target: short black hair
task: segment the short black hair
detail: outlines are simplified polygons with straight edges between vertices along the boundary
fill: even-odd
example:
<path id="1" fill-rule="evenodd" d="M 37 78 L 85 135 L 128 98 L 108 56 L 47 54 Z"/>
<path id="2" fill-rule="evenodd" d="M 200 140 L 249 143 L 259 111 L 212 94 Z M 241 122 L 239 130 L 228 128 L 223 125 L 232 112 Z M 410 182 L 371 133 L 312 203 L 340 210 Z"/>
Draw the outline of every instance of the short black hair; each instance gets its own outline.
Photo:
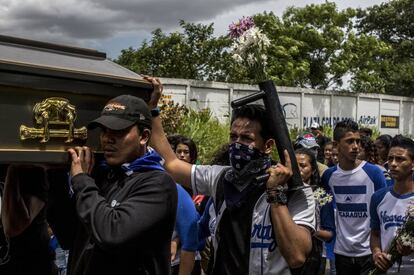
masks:
<path id="1" fill-rule="evenodd" d="M 389 149 L 390 148 L 392 139 L 393 139 L 391 135 L 385 134 L 384 135 L 380 135 L 376 140 L 379 140 L 388 151 Z"/>
<path id="2" fill-rule="evenodd" d="M 142 134 L 145 129 L 147 129 L 151 131 L 151 127 L 149 127 L 146 125 L 139 123 L 140 124 L 136 123 L 138 129 L 140 134 Z"/>
<path id="3" fill-rule="evenodd" d="M 333 139 L 337 142 L 339 142 L 341 138 L 343 138 L 347 132 L 358 132 L 358 129 L 359 127 L 357 123 L 351 119 L 345 119 L 345 120 L 338 122 L 335 127 L 333 135 Z"/>
<path id="4" fill-rule="evenodd" d="M 364 128 L 360 128 L 359 131 L 361 133 L 363 133 L 369 137 L 371 137 L 373 132 L 372 129 L 371 129 L 367 127 L 362 127 Z"/>
<path id="5" fill-rule="evenodd" d="M 190 161 L 192 165 L 196 162 L 198 154 L 197 147 L 194 141 L 191 139 L 182 135 L 177 134 L 175 135 L 171 135 L 167 137 L 168 140 L 174 151 L 175 152 L 179 144 L 183 144 L 188 146 L 190 155 Z"/>
<path id="6" fill-rule="evenodd" d="M 390 148 L 395 147 L 400 147 L 407 150 L 409 154 L 411 159 L 414 160 L 414 142 L 412 139 L 405 137 L 401 135 L 396 135 L 393 139 L 392 137 Z"/>
<path id="7" fill-rule="evenodd" d="M 273 138 L 270 133 L 269 129 L 270 125 L 268 125 L 267 119 L 266 112 L 263 106 L 258 104 L 247 104 L 233 109 L 231 123 L 232 124 L 236 119 L 241 118 L 246 118 L 250 120 L 259 122 L 261 126 L 261 133 L 262 138 L 266 141 L 269 139 Z M 272 126 L 275 127 L 276 125 Z"/>

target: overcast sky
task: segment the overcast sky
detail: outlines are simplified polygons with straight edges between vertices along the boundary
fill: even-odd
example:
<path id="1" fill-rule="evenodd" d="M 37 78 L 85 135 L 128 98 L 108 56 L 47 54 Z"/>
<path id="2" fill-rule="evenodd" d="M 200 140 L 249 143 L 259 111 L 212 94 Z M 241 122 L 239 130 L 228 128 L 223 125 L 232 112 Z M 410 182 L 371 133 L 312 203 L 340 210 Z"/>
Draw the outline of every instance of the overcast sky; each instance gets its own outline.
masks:
<path id="1" fill-rule="evenodd" d="M 143 40 L 151 37 L 150 32 L 159 27 L 165 32 L 171 32 L 179 29 L 178 23 L 181 18 L 190 22 L 213 23 L 217 34 L 224 34 L 231 22 L 237 21 L 240 17 L 272 10 L 279 17 L 288 6 L 296 6 L 300 7 L 313 3 L 324 3 L 324 0 L 204 0 L 0 0 L 0 34 L 59 43 L 96 49 L 107 53 L 109 57 L 115 58 L 119 55 L 121 50 L 131 46 L 135 48 L 140 45 Z M 359 7 L 363 8 L 384 2 L 387 0 L 335 0 L 340 10 L 347 7 Z"/>

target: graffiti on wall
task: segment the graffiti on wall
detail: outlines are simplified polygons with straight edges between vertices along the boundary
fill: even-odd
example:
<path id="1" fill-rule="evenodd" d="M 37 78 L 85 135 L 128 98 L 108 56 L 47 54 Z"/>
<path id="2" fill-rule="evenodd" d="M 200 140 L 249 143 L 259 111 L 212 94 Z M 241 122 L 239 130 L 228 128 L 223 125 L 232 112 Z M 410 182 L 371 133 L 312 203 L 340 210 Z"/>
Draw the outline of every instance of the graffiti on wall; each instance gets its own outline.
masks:
<path id="1" fill-rule="evenodd" d="M 303 117 L 303 126 L 304 128 L 308 128 L 312 125 L 311 124 L 315 122 L 322 126 L 326 126 L 337 125 L 335 124 L 346 119 L 354 119 L 351 117 L 341 117 L 337 116 L 331 117 L 325 117 L 313 116 Z"/>
<path id="2" fill-rule="evenodd" d="M 282 108 L 283 114 L 286 120 L 286 125 L 287 123 L 288 128 L 297 127 L 296 123 L 292 123 L 288 120 L 291 119 L 297 119 L 299 118 L 296 104 L 292 103 L 287 103 L 282 106 Z"/>
<path id="3" fill-rule="evenodd" d="M 326 126 L 335 126 L 336 124 L 337 123 L 346 119 L 355 119 L 351 117 L 341 117 L 337 116 L 329 117 L 319 117 L 315 116 L 315 117 L 310 116 L 308 117 L 304 117 L 303 120 L 303 127 L 306 128 L 310 127 L 310 126 L 313 122 L 317 122 L 319 125 Z M 368 126 L 376 126 L 377 124 L 377 117 L 375 116 L 366 116 L 364 115 L 359 117 L 357 121 L 358 124 Z"/>
<path id="4" fill-rule="evenodd" d="M 285 119 L 293 119 L 298 118 L 298 115 L 297 108 L 296 104 L 292 103 L 287 103 L 282 106 L 283 112 Z"/>
<path id="5" fill-rule="evenodd" d="M 316 116 L 308 116 L 303 118 L 303 128 L 309 128 L 313 122 L 317 122 L 319 125 L 326 126 L 334 126 L 340 121 L 347 119 L 355 119 L 351 117 L 341 116 L 322 116 L 324 117 Z M 293 119 L 299 119 L 298 108 L 295 103 L 288 102 L 290 103 L 285 103 L 282 107 L 284 116 L 286 120 Z M 360 115 L 357 121 L 358 124 L 366 126 L 377 126 L 378 120 L 377 116 L 365 115 Z M 295 126 L 288 121 L 287 121 L 288 126 Z"/>
<path id="6" fill-rule="evenodd" d="M 377 125 L 377 116 L 362 115 L 364 116 L 360 116 L 358 120 L 358 123 L 362 125 L 375 126 Z"/>

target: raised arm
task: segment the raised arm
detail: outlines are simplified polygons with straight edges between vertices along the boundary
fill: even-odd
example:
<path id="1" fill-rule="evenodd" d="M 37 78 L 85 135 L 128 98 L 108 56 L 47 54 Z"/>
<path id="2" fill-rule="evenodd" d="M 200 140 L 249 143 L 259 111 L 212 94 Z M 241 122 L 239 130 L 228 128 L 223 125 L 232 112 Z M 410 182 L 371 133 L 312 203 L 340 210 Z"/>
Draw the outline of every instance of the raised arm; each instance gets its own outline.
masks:
<path id="1" fill-rule="evenodd" d="M 192 165 L 184 161 L 179 160 L 176 156 L 171 147 L 167 139 L 164 131 L 162 125 L 161 117 L 157 116 L 152 119 L 152 133 L 150 142 L 152 147 L 164 158 L 165 162 L 164 166 L 166 169 L 174 179 L 177 182 L 191 189 L 191 173 Z M 159 100 L 161 96 L 163 87 L 159 79 L 151 77 L 145 77 L 145 79 L 149 81 L 153 84 L 154 88 L 151 98 L 150 102 L 148 103 L 150 108 L 153 109 L 157 107 Z"/>
<path id="2" fill-rule="evenodd" d="M 286 204 L 272 203 L 270 206 L 273 231 L 281 253 L 290 267 L 293 268 L 299 268 L 305 263 L 307 256 L 310 252 L 312 247 L 311 232 L 309 227 L 313 227 L 314 217 L 314 212 L 315 204 L 309 205 L 300 211 L 293 210 L 293 212 L 304 212 L 302 213 L 296 213 L 301 224 L 297 224 L 294 220 Z M 275 166 L 271 167 L 268 171 L 270 175 L 267 185 L 267 189 L 273 189 L 278 186 L 286 184 L 292 173 L 289 155 L 285 149 L 286 167 L 279 163 Z M 303 204 L 304 200 L 306 200 L 305 196 L 297 198 L 302 201 L 297 201 L 292 198 L 291 199 L 295 205 Z M 291 205 L 289 201 L 289 207 L 296 207 Z M 313 198 L 311 200 L 313 203 Z"/>

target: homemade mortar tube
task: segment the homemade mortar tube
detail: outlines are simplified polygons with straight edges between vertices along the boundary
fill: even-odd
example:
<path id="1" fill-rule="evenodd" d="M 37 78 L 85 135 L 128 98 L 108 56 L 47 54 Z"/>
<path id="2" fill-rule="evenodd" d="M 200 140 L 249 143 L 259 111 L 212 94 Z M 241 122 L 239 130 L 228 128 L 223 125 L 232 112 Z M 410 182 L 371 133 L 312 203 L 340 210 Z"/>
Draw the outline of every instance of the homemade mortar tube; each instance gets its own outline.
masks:
<path id="1" fill-rule="evenodd" d="M 288 191 L 291 191 L 304 188 L 303 182 L 301 178 L 293 147 L 289 135 L 288 129 L 277 92 L 273 81 L 270 80 L 259 83 L 260 91 L 242 98 L 232 101 L 231 104 L 232 108 L 236 108 L 240 106 L 245 105 L 258 100 L 261 99 L 263 100 L 269 125 L 271 126 L 270 129 L 271 136 L 275 139 L 277 149 L 281 162 L 285 164 L 284 150 L 288 151 L 291 161 L 293 175 L 292 176 L 288 183 Z"/>

